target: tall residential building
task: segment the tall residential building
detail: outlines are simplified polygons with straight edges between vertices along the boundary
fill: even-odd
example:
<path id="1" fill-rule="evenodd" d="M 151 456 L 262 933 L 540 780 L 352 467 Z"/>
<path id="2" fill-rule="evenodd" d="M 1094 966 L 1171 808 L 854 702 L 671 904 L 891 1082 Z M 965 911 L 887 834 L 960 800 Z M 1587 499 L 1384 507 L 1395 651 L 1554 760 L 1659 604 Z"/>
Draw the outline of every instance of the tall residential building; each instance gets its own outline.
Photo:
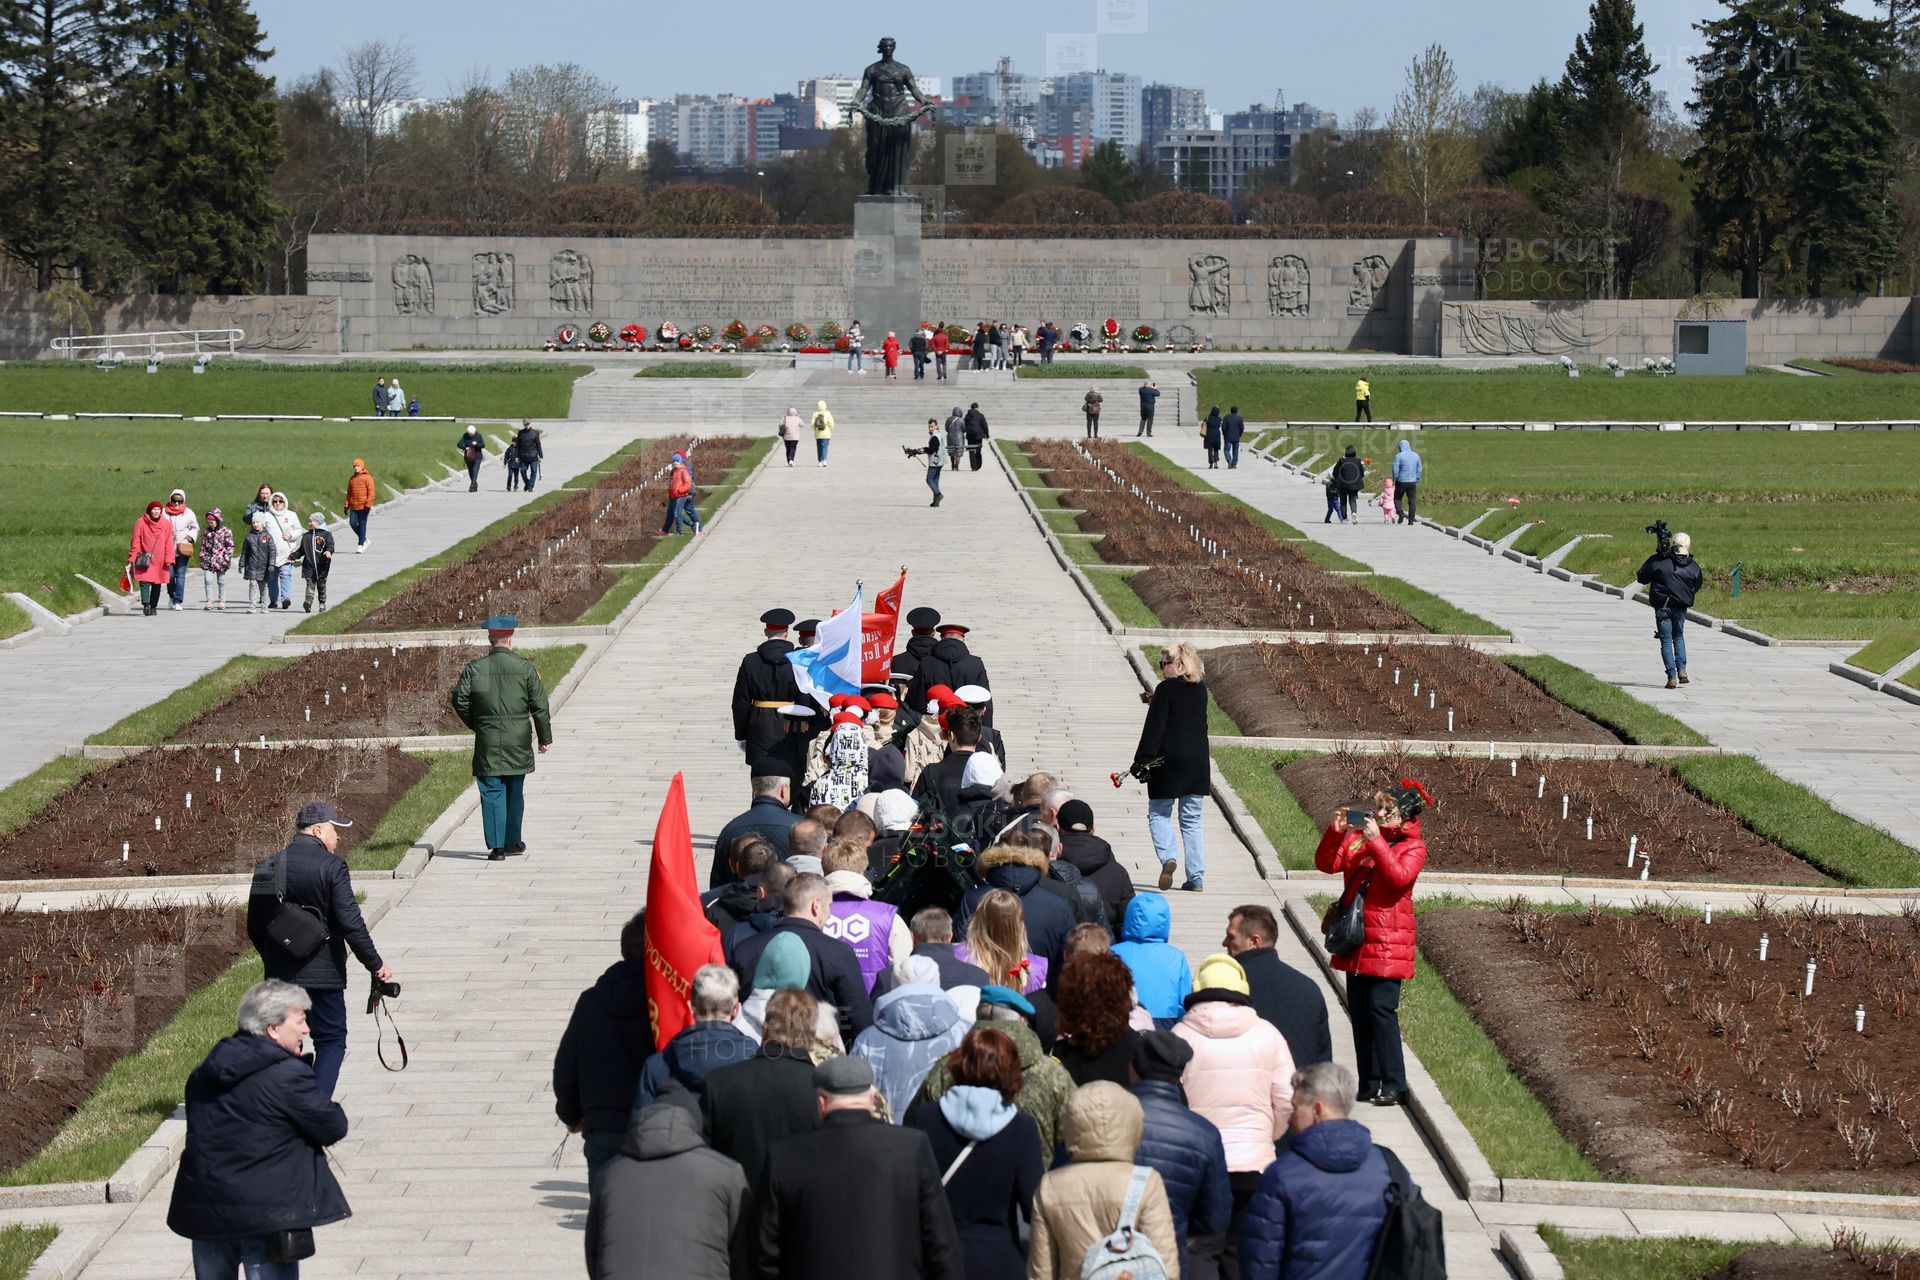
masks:
<path id="1" fill-rule="evenodd" d="M 1173 130 L 1155 148 L 1154 157 L 1157 170 L 1181 189 L 1200 190 L 1232 202 L 1245 193 L 1248 176 L 1256 171 L 1277 167 L 1284 169 L 1290 166 L 1293 135 L 1268 129 L 1230 128 Z"/>
<path id="2" fill-rule="evenodd" d="M 959 126 L 996 126 L 1018 132 L 1033 128 L 1043 85 L 1042 77 L 1014 71 L 1012 59 L 1002 57 L 996 69 L 952 77 L 948 100 L 941 113 L 942 123 Z"/>
<path id="3" fill-rule="evenodd" d="M 648 113 L 648 136 L 670 142 L 683 163 L 700 168 L 719 169 L 743 166 L 749 162 L 755 151 L 749 104 L 743 99 L 729 95 L 700 95 L 678 94 L 670 101 L 654 102 Z"/>
<path id="4" fill-rule="evenodd" d="M 1209 122 L 1204 89 L 1155 83 L 1141 89 L 1141 142 L 1150 155 L 1171 130 L 1205 129 Z"/>
<path id="5" fill-rule="evenodd" d="M 649 110 L 655 104 L 649 99 L 632 98 L 620 101 L 601 111 L 589 113 L 588 126 L 592 146 L 596 152 L 623 158 L 628 165 L 643 165 L 650 139 Z"/>
<path id="6" fill-rule="evenodd" d="M 1141 142 L 1141 82 L 1139 76 L 1098 70 L 1054 77 L 1042 86 L 1040 133 L 1047 139 L 1060 139 L 1089 138 L 1094 146 L 1112 140 L 1130 155 Z"/>
<path id="7" fill-rule="evenodd" d="M 1300 134 L 1320 129 L 1335 129 L 1339 126 L 1335 114 L 1320 111 L 1310 103 L 1295 103 L 1291 109 L 1268 105 L 1254 104 L 1244 111 L 1225 113 L 1221 127 L 1230 129 L 1266 130 L 1270 132 Z"/>
<path id="8" fill-rule="evenodd" d="M 795 95 L 800 101 L 799 116 L 788 122 L 793 127 L 839 128 L 845 123 L 846 113 L 860 82 L 859 78 L 836 74 L 800 80 Z"/>

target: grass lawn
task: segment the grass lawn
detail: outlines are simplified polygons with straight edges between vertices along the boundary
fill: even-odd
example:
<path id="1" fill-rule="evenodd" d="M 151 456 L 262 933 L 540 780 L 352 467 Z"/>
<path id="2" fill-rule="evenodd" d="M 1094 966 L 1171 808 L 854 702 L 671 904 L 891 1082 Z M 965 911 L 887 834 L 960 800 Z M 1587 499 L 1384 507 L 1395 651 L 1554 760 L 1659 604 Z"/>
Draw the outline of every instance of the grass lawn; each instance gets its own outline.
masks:
<path id="1" fill-rule="evenodd" d="M 1078 379 L 1092 381 L 1132 380 L 1143 381 L 1148 377 L 1146 371 L 1142 366 L 1120 363 L 1098 362 L 1067 357 L 1049 365 L 1039 363 L 1036 358 L 1020 365 L 1016 375 L 1029 379 Z M 1103 391 L 1103 396 L 1108 400 L 1116 399 L 1116 395 Z"/>
<path id="2" fill-rule="evenodd" d="M 1322 832 L 1312 819 L 1306 815 L 1291 792 L 1280 781 L 1273 768 L 1314 753 L 1273 751 L 1252 748 L 1215 746 L 1211 755 L 1234 792 L 1238 794 L 1279 854 L 1283 867 L 1291 871 L 1314 871 L 1314 853 Z"/>
<path id="3" fill-rule="evenodd" d="M 0 639 L 23 633 L 33 627 L 33 622 L 25 610 L 11 600 L 0 598 Z"/>
<path id="4" fill-rule="evenodd" d="M 1132 574 L 1095 568 L 1087 571 L 1086 575 L 1104 602 L 1122 625 L 1131 628 L 1160 628 L 1165 624 L 1145 601 L 1136 594 L 1131 585 Z"/>
<path id="5" fill-rule="evenodd" d="M 738 362 L 709 360 L 687 360 L 683 361 L 671 361 L 648 365 L 634 374 L 635 378 L 746 378 L 753 373 L 752 367 Z"/>
<path id="6" fill-rule="evenodd" d="M 1277 538 L 1293 541 L 1303 540 L 1304 536 L 1299 530 L 1244 502 L 1236 497 L 1223 493 L 1199 474 L 1173 461 L 1142 442 L 1130 441 L 1127 447 L 1141 459 L 1175 482 L 1199 493 L 1217 496 L 1219 500 L 1238 509 Z M 1347 561 L 1348 565 L 1355 568 L 1366 568 L 1357 561 Z"/>
<path id="7" fill-rule="evenodd" d="M 354 458 L 365 458 L 387 501 L 386 485 L 401 490 L 447 475 L 441 464 L 456 465 L 457 428 L 441 423 L 251 423 L 109 422 L 0 421 L 0 480 L 12 497 L 0 514 L 0 590 L 21 590 L 60 614 L 71 613 L 98 603 L 92 590 L 72 575 L 79 571 L 112 589 L 126 562 L 131 529 L 148 500 L 163 500 L 176 485 L 186 490 L 188 504 L 203 521 L 209 507 L 220 507 L 231 522 L 239 520 L 263 480 L 286 492 L 300 518 L 316 508 L 338 515 Z M 191 567 L 188 598 L 198 600 L 198 563 Z"/>
<path id="8" fill-rule="evenodd" d="M 1849 660 L 1851 665 L 1867 670 L 1882 673 L 1920 647 L 1920 627 L 1909 625 L 1890 627 L 1875 636 L 1871 642 L 1852 655 Z"/>
<path id="9" fill-rule="evenodd" d="M 610 625 L 659 571 L 658 566 L 638 565 L 621 570 L 619 578 L 599 600 L 575 621 L 576 625 Z"/>
<path id="10" fill-rule="evenodd" d="M 0 1280 L 23 1280 L 35 1261 L 55 1239 L 59 1233 L 59 1227 L 52 1225 L 16 1225 L 0 1227 Z"/>
<path id="11" fill-rule="evenodd" d="M 1655 544 L 1643 528 L 1659 517 L 1689 534 L 1707 578 L 1696 605 L 1704 612 L 1747 623 L 1784 638 L 1866 638 L 1920 616 L 1920 433 L 1648 432 L 1435 432 L 1408 433 L 1426 462 L 1419 511 L 1444 523 L 1460 525 L 1495 507 L 1474 533 L 1495 540 L 1522 528 L 1514 549 L 1535 556 L 1548 554 L 1576 534 L 1591 534 L 1567 555 L 1565 569 L 1627 584 Z M 1297 431 L 1297 442 L 1330 457 L 1352 442 L 1381 469 L 1401 434 L 1382 429 Z M 1731 596 L 1730 570 L 1742 563 L 1742 595 Z M 1819 389 L 1839 380 L 1787 379 Z M 1908 384 L 1862 376 L 1853 382 Z"/>
<path id="12" fill-rule="evenodd" d="M 1614 731 L 1631 744 L 1659 746 L 1708 746 L 1706 738 L 1681 722 L 1638 700 L 1623 690 L 1576 667 L 1546 655 L 1505 657 L 1501 660 L 1560 701 Z"/>
<path id="13" fill-rule="evenodd" d="M 1920 857 L 1888 835 L 1845 816 L 1815 794 L 1776 775 L 1749 756 L 1691 757 L 1670 762 L 1680 777 L 1699 794 L 1738 813 L 1748 825 L 1844 883 L 1869 887 L 1900 888 L 1920 885 Z"/>
<path id="14" fill-rule="evenodd" d="M 1224 365 L 1197 369 L 1197 403 L 1240 404 L 1244 417 L 1256 422 L 1345 421 L 1352 416 L 1354 381 L 1365 377 L 1370 383 L 1374 416 L 1384 421 L 1666 421 L 1697 420 L 1746 421 L 1895 419 L 1914 418 L 1916 379 L 1890 376 L 1819 379 L 1757 368 L 1738 378 L 1662 377 L 1635 371 L 1620 380 L 1588 368 L 1578 380 L 1568 379 L 1557 363 L 1542 362 L 1538 367 L 1493 370 L 1452 369 L 1389 363 L 1333 370 L 1267 365 Z"/>
<path id="15" fill-rule="evenodd" d="M 113 762 L 102 760 L 89 760 L 76 756 L 59 756 L 0 790 L 0 834 L 9 834 L 32 820 L 57 796 L 84 775 Z"/>
<path id="16" fill-rule="evenodd" d="M 22 361 L 0 364 L 0 409 L 49 412 L 162 412 L 195 415 L 242 414 L 318 414 L 340 417 L 371 414 L 375 378 L 398 376 L 409 399 L 419 399 L 423 415 L 501 418 L 566 418 L 574 379 L 590 371 L 589 366 L 527 361 L 484 364 L 405 362 L 274 363 L 247 359 L 217 359 L 205 374 L 193 374 L 188 360 L 169 360 L 152 376 L 131 359 L 123 368 L 103 374 L 86 361 Z"/>
<path id="17" fill-rule="evenodd" d="M 1567 1280 L 1700 1280 L 1756 1246 L 1755 1242 L 1721 1241 L 1687 1237 L 1593 1238 L 1574 1236 L 1551 1226 L 1542 1226 L 1539 1233 L 1560 1263 Z"/>

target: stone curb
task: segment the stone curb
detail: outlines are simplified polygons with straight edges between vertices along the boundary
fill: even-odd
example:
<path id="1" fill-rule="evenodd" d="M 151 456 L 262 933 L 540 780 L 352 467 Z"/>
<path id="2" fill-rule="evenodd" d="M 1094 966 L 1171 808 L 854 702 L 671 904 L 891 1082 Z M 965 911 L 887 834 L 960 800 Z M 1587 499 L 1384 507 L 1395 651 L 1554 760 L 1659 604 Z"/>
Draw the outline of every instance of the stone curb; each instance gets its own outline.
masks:
<path id="1" fill-rule="evenodd" d="M 108 1181 L 106 1198 L 112 1203 L 126 1203 L 140 1200 L 165 1176 L 184 1149 L 187 1135 L 187 1124 L 183 1105 L 163 1121 L 153 1135 L 130 1155 Z"/>
<path id="2" fill-rule="evenodd" d="M 1868 671 L 1845 662 L 1829 662 L 1829 671 L 1833 674 L 1876 691 L 1912 704 L 1920 705 L 1920 691 L 1906 686 L 1885 674 Z"/>
<path id="3" fill-rule="evenodd" d="M 22 1185 L 0 1188 L 0 1210 L 21 1210 L 101 1204 L 107 1201 L 107 1180 Z"/>
<path id="4" fill-rule="evenodd" d="M 1497 1252 L 1513 1269 L 1520 1280 L 1564 1280 L 1564 1272 L 1557 1258 L 1535 1228 L 1503 1228 L 1499 1234 Z"/>
<path id="5" fill-rule="evenodd" d="M 1908 1196 L 1727 1187 L 1510 1179 L 1503 1181 L 1501 1199 L 1508 1202 L 1543 1205 L 1596 1207 L 1623 1210 L 1665 1210 L 1851 1216 L 1909 1221 L 1920 1220 L 1920 1196 Z"/>
<path id="6" fill-rule="evenodd" d="M 57 1223 L 60 1233 L 27 1271 L 24 1280 L 76 1280 L 112 1235 L 114 1228 L 106 1225 Z"/>
<path id="7" fill-rule="evenodd" d="M 1553 759 L 1616 759 L 1644 761 L 1725 754 L 1719 747 L 1652 746 L 1627 744 L 1532 743 L 1478 740 L 1443 741 L 1439 740 L 1351 739 L 1282 736 L 1220 736 L 1213 739 L 1217 744 L 1269 750 L 1344 751 L 1359 754 L 1388 754 L 1399 752 L 1421 756 L 1478 756 L 1490 748 L 1504 759 L 1531 756 Z"/>
<path id="8" fill-rule="evenodd" d="M 1482 1152 L 1411 1047 L 1403 1051 L 1408 1081 L 1407 1108 L 1433 1146 L 1444 1168 L 1469 1201 L 1493 1201 L 1502 1199 L 1502 1184 Z M 1332 968 L 1320 935 L 1319 922 L 1305 901 L 1293 897 L 1283 905 L 1286 918 L 1342 1002 L 1346 1004 L 1346 976 Z"/>

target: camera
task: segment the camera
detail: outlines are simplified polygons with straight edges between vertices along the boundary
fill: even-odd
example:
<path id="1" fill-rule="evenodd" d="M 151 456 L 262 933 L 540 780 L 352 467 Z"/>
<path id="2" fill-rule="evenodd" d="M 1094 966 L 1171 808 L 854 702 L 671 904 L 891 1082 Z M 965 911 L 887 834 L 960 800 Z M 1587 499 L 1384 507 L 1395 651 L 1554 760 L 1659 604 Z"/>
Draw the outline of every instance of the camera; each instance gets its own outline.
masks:
<path id="1" fill-rule="evenodd" d="M 374 976 L 371 981 L 371 985 L 367 1003 L 367 1012 L 372 1015 L 383 998 L 398 998 L 401 994 L 401 985 L 396 982 L 383 981 Z"/>
<path id="2" fill-rule="evenodd" d="M 1356 830 L 1363 830 L 1366 824 L 1373 816 L 1369 810 L 1361 808 L 1349 808 L 1346 812 L 1346 821 L 1349 828 Z"/>
<path id="3" fill-rule="evenodd" d="M 1670 546 L 1672 535 L 1668 525 L 1664 519 L 1660 519 L 1648 526 L 1644 527 L 1644 532 L 1654 535 L 1657 541 L 1657 550 L 1659 554 L 1666 554 Z"/>

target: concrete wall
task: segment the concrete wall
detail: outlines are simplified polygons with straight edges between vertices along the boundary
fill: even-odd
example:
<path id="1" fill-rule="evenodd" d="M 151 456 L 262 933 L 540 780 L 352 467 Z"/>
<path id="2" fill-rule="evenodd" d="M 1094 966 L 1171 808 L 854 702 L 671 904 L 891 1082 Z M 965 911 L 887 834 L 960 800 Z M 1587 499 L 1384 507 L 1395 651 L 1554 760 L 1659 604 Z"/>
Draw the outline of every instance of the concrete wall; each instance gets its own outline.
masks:
<path id="1" fill-rule="evenodd" d="M 1230 348 L 1372 349 L 1435 355 L 1445 302 L 1471 296 L 1472 245 L 1454 240 L 969 240 L 928 238 L 920 246 L 919 273 L 924 318 L 968 323 L 984 318 L 1097 325 L 1110 314 L 1128 330 L 1143 321 L 1163 333 L 1213 335 L 1216 346 Z M 651 332 L 666 318 L 688 331 L 696 324 L 809 324 L 852 319 L 859 263 L 852 240 L 722 240 L 494 238 L 318 235 L 308 247 L 308 294 L 338 297 L 342 349 L 353 351 L 439 347 L 536 348 L 560 325 L 641 323 Z"/>
<path id="2" fill-rule="evenodd" d="M 1680 299 L 1570 302 L 1443 302 L 1442 354 L 1450 357 L 1496 355 L 1573 356 L 1576 360 L 1598 362 L 1610 355 L 1635 366 L 1643 356 L 1672 356 L 1674 323 L 1688 303 Z M 1796 359 L 1839 355 L 1914 360 L 1920 352 L 1920 327 L 1915 324 L 1916 298 L 1899 297 L 1844 300 L 1776 301 L 1731 300 L 1721 303 L 1714 313 L 1690 318 L 1747 320 L 1749 363 L 1774 364 Z"/>
<path id="3" fill-rule="evenodd" d="M 339 352 L 340 300 L 331 297 L 142 295 L 109 300 L 95 318 L 93 333 L 109 334 L 189 329 L 240 328 L 246 332 L 244 349 L 254 352 Z M 49 341 L 65 331 L 56 327 L 39 293 L 25 291 L 0 291 L 0 359 L 26 359 L 50 356 Z"/>

